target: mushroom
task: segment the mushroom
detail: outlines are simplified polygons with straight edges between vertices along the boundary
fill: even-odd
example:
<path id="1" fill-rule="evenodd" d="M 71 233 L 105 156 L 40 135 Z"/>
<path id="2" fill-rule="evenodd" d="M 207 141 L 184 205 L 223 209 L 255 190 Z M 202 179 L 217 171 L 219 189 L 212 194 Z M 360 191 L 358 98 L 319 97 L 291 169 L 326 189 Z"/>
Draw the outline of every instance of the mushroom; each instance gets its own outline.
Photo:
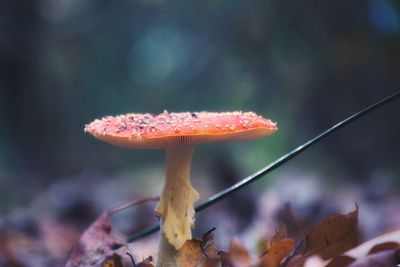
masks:
<path id="1" fill-rule="evenodd" d="M 252 112 L 224 112 L 220 113 L 210 112 L 194 112 L 171 113 L 165 111 L 159 115 L 145 114 L 128 114 L 116 116 L 108 116 L 87 125 L 84 130 L 100 140 L 119 146 L 137 149 L 164 148 L 166 152 L 166 179 L 159 203 L 155 210 L 157 215 L 161 218 L 161 230 L 157 266 L 178 266 L 179 250 L 187 240 L 192 239 L 191 229 L 194 225 L 194 204 L 200 196 L 190 183 L 189 175 L 192 156 L 195 145 L 201 143 L 224 141 L 234 141 L 254 139 L 271 134 L 277 130 L 276 124 Z"/>

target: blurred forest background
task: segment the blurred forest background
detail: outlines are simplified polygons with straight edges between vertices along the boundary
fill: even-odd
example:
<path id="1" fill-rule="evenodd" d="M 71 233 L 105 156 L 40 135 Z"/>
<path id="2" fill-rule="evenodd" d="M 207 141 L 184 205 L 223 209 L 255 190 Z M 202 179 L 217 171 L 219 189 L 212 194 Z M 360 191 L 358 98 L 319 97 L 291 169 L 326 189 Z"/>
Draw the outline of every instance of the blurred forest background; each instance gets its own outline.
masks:
<path id="1" fill-rule="evenodd" d="M 253 111 L 278 123 L 279 131 L 268 138 L 250 142 L 198 146 L 193 161 L 192 178 L 204 198 L 250 174 L 338 121 L 398 89 L 400 85 L 400 2 L 393 0 L 342 1 L 287 0 L 244 1 L 228 0 L 189 1 L 133 0 L 114 1 L 102 0 L 11 0 L 0 2 L 0 225 L 25 230 L 34 224 L 36 229 L 45 219 L 55 224 L 71 222 L 81 231 L 103 210 L 131 199 L 158 194 L 162 183 L 164 156 L 162 151 L 127 150 L 101 143 L 83 132 L 84 125 L 97 118 L 130 112 L 195 111 Z M 395 207 L 399 205 L 400 178 L 400 105 L 397 101 L 354 123 L 253 185 L 213 208 L 220 208 L 231 214 L 217 219 L 215 214 L 205 212 L 198 216 L 199 231 L 207 230 L 216 224 L 227 221 L 235 236 L 254 224 L 255 218 L 263 218 L 265 229 L 272 230 L 265 221 L 280 218 L 279 208 L 290 202 L 298 216 L 304 221 L 309 217 L 315 221 L 331 212 L 351 209 L 358 202 L 366 237 L 400 226 L 399 215 L 393 219 Z M 120 220 L 121 229 L 129 234 L 152 222 L 152 206 L 126 215 Z M 143 225 L 131 228 L 135 220 Z"/>

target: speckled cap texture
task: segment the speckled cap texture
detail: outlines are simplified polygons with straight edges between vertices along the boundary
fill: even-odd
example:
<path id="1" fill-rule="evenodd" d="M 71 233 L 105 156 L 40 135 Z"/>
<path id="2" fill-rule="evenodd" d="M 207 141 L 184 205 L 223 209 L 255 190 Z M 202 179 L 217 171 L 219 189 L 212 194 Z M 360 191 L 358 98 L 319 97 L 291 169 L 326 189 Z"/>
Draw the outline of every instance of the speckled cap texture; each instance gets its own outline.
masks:
<path id="1" fill-rule="evenodd" d="M 107 116 L 101 119 L 97 119 L 84 127 L 86 131 L 101 140 L 122 147 L 147 149 L 154 148 L 165 148 L 174 146 L 213 142 L 247 140 L 254 139 L 265 136 L 277 131 L 276 123 L 257 115 L 253 112 L 193 112 L 170 113 L 165 110 L 162 114 L 155 115 L 147 113 L 143 114 L 138 114 L 132 113 L 116 116 Z"/>

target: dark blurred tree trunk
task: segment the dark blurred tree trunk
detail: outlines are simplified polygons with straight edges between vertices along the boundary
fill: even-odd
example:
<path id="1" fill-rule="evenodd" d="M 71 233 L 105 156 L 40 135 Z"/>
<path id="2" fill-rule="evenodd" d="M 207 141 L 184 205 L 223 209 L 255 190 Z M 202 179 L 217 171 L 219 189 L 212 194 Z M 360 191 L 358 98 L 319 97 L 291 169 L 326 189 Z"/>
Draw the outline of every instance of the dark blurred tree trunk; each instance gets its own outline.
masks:
<path id="1" fill-rule="evenodd" d="M 8 127 L 3 130 L 9 141 L 15 143 L 7 154 L 7 164 L 14 165 L 29 165 L 33 168 L 39 159 L 38 155 L 40 150 L 40 119 L 43 114 L 42 107 L 36 93 L 37 91 L 37 84 L 35 78 L 35 50 L 37 46 L 38 37 L 37 31 L 39 23 L 39 18 L 36 13 L 36 1 L 14 0 L 1 1 L 0 6 L 1 35 L 0 48 L 0 59 L 1 63 L 0 80 L 2 89 L 1 96 L 1 102 L 3 118 L 2 124 Z"/>

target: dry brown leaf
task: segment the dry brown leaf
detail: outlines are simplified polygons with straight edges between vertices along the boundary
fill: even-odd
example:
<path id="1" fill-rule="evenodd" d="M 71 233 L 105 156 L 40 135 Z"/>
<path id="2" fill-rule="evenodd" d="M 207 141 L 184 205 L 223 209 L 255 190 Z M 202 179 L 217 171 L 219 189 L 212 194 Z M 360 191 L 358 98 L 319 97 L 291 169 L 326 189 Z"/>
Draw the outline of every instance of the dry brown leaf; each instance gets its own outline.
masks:
<path id="1" fill-rule="evenodd" d="M 399 266 L 400 262 L 400 254 L 398 250 L 390 249 L 391 250 L 386 250 L 376 253 L 368 255 L 365 257 L 357 260 L 348 266 L 349 267 L 369 267 L 373 266 L 386 267 L 390 267 Z"/>
<path id="2" fill-rule="evenodd" d="M 235 266 L 233 261 L 231 259 L 228 252 L 225 252 L 221 251 L 219 252 L 218 253 L 218 254 L 220 258 L 221 267 L 233 267 Z"/>
<path id="3" fill-rule="evenodd" d="M 140 263 L 136 266 L 139 267 L 154 267 L 154 265 L 155 264 L 151 263 L 143 262 L 145 263 Z"/>
<path id="4" fill-rule="evenodd" d="M 124 242 L 111 234 L 111 223 L 109 215 L 107 212 L 103 212 L 89 227 L 82 235 L 78 244 L 73 250 L 67 263 L 65 267 L 73 267 L 80 266 L 78 267 L 101 265 L 106 259 L 114 254 L 113 248 L 123 246 Z"/>
<path id="5" fill-rule="evenodd" d="M 154 264 L 153 259 L 151 256 L 145 259 L 141 262 L 137 264 L 137 267 L 154 267 Z"/>
<path id="6" fill-rule="evenodd" d="M 118 267 L 123 266 L 123 258 L 130 262 L 131 258 L 127 256 L 128 251 L 125 241 L 113 236 L 110 216 L 114 213 L 127 208 L 149 201 L 156 201 L 159 197 L 149 197 L 129 202 L 113 208 L 102 213 L 82 234 L 78 244 L 73 250 L 66 264 L 66 267 L 106 266 Z"/>
<path id="7" fill-rule="evenodd" d="M 275 233 L 272 237 L 266 238 L 265 237 L 260 239 L 258 242 L 258 248 L 257 248 L 260 253 L 267 251 L 272 245 L 277 243 L 282 240 L 287 238 L 287 230 L 285 226 L 283 226 L 276 229 L 275 228 Z"/>
<path id="8" fill-rule="evenodd" d="M 328 263 L 325 267 L 342 267 L 353 266 L 352 263 L 356 266 L 371 266 L 366 264 L 370 264 L 375 263 L 378 259 L 381 264 L 392 264 L 396 256 L 391 253 L 383 253 L 376 257 L 369 257 L 369 255 L 378 253 L 389 250 L 394 251 L 400 251 L 400 244 L 393 242 L 387 242 L 385 243 L 378 244 L 371 248 L 367 256 L 361 257 L 357 260 L 351 257 L 344 255 L 335 258 Z M 387 265 L 382 265 L 385 266 Z"/>
<path id="9" fill-rule="evenodd" d="M 393 242 L 387 242 L 379 244 L 378 244 L 371 248 L 371 249 L 368 253 L 368 254 L 372 254 L 383 251 L 384 250 L 395 249 L 400 250 L 400 246 L 399 243 Z"/>
<path id="10" fill-rule="evenodd" d="M 390 232 L 374 238 L 370 240 L 369 240 L 345 253 L 345 255 L 352 257 L 356 259 L 364 257 L 377 245 L 390 242 L 396 243 L 400 243 L 400 230 Z"/>
<path id="11" fill-rule="evenodd" d="M 388 250 L 395 250 L 400 251 L 400 231 L 395 231 L 390 233 L 379 236 L 368 241 L 344 253 L 344 255 L 334 258 L 330 261 L 327 267 L 334 267 L 338 266 L 343 267 L 349 266 L 353 263 L 361 264 L 365 264 L 371 261 L 368 255 L 377 253 Z M 389 257 L 389 263 L 390 261 L 390 253 L 388 254 L 382 254 L 378 257 L 381 261 L 383 257 Z M 374 257 L 371 259 L 376 260 L 376 258 Z"/>
<path id="12" fill-rule="evenodd" d="M 123 267 L 122 259 L 119 255 L 115 254 L 113 254 L 113 255 L 109 257 L 103 262 L 102 267 Z"/>
<path id="13" fill-rule="evenodd" d="M 287 229 L 285 226 L 281 226 L 283 227 L 280 227 L 275 230 L 275 234 L 271 237 L 269 239 L 267 243 L 267 251 L 272 245 L 276 244 L 285 239 L 287 239 Z"/>
<path id="14" fill-rule="evenodd" d="M 351 257 L 342 255 L 340 256 L 339 256 L 330 261 L 325 267 L 345 267 L 351 264 L 351 263 L 355 261 L 355 259 Z"/>
<path id="15" fill-rule="evenodd" d="M 213 259 L 217 258 L 217 250 L 213 241 L 213 236 L 212 232 L 214 228 L 203 235 L 202 240 L 194 239 L 186 241 L 182 247 L 179 252 L 179 258 L 180 266 L 184 267 L 188 267 L 199 266 L 206 263 L 207 259 Z M 212 264 L 209 261 L 207 264 Z"/>
<path id="16" fill-rule="evenodd" d="M 303 256 L 299 254 L 297 254 L 293 256 L 288 262 L 285 267 L 294 267 L 301 266 L 300 263 L 301 262 L 305 261 L 304 260 Z"/>
<path id="17" fill-rule="evenodd" d="M 314 228 L 306 237 L 306 247 L 304 255 L 309 255 L 316 254 L 320 256 L 325 260 L 342 254 L 344 252 L 356 246 L 358 242 L 358 207 L 356 210 L 345 215 L 337 215 L 329 217 Z"/>
<path id="18" fill-rule="evenodd" d="M 288 255 L 293 249 L 295 244 L 294 240 L 290 239 L 285 239 L 273 244 L 272 244 L 266 254 L 261 257 L 259 262 L 258 267 L 279 267 L 283 259 L 288 256 Z"/>
<path id="19" fill-rule="evenodd" d="M 250 266 L 252 262 L 252 258 L 250 253 L 246 249 L 238 238 L 234 238 L 232 241 L 228 252 L 223 252 L 221 251 L 217 254 L 220 256 L 221 262 L 221 266 L 224 267 L 246 267 Z"/>
<path id="20" fill-rule="evenodd" d="M 228 253 L 231 260 L 234 264 L 236 266 L 248 266 L 251 262 L 251 256 L 250 254 L 238 238 L 234 238 L 231 243 L 230 248 Z"/>
<path id="21" fill-rule="evenodd" d="M 219 258 L 218 258 L 208 258 L 203 262 L 202 267 L 218 267 L 222 265 L 220 265 L 221 261 Z"/>

